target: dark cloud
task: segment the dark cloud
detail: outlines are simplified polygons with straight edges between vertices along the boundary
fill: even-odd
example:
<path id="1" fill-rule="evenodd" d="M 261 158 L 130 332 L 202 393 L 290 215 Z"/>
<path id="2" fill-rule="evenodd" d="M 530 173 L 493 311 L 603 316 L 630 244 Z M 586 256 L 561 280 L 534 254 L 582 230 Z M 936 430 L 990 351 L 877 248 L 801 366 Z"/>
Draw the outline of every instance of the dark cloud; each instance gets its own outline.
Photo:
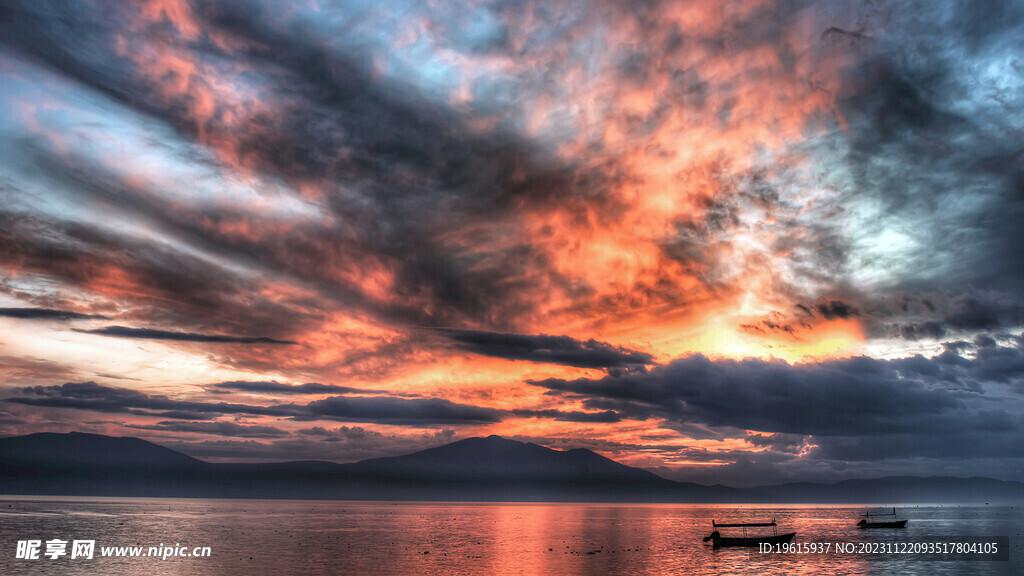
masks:
<path id="1" fill-rule="evenodd" d="M 842 319 L 847 320 L 854 317 L 860 316 L 860 310 L 843 301 L 835 299 L 821 300 L 814 304 L 805 304 L 799 303 L 794 305 L 795 313 L 787 314 L 774 310 L 765 315 L 763 319 L 755 323 L 742 324 L 738 327 L 745 332 L 761 335 L 776 334 L 784 334 L 799 341 L 814 336 L 804 330 L 813 330 L 819 318 L 826 320 Z"/>
<path id="2" fill-rule="evenodd" d="M 753 359 L 712 361 L 699 355 L 682 358 L 642 374 L 612 375 L 596 380 L 544 380 L 531 383 L 583 402 L 584 408 L 614 410 L 624 418 L 658 418 L 663 428 L 677 430 L 690 437 L 715 439 L 742 438 L 761 451 L 678 448 L 661 456 L 667 461 L 706 462 L 711 465 L 663 470 L 668 476 L 682 480 L 745 485 L 752 476 L 773 481 L 825 481 L 853 477 L 875 477 L 890 474 L 967 474 L 982 469 L 995 477 L 1013 477 L 1014 471 L 1024 469 L 1024 451 L 1018 440 L 1024 429 L 1024 352 L 1014 336 L 1014 346 L 1006 346 L 1007 337 L 982 336 L 974 342 L 951 342 L 944 353 L 932 357 L 916 356 L 888 360 L 857 358 L 797 364 Z"/>
<path id="3" fill-rule="evenodd" d="M 112 413 L 128 413 L 169 417 L 173 415 L 192 419 L 194 414 L 247 414 L 286 417 L 298 414 L 302 407 L 291 405 L 260 406 L 225 403 L 209 403 L 171 399 L 162 395 L 150 395 L 136 390 L 104 386 L 91 381 L 83 382 L 70 382 L 60 385 L 27 387 L 22 389 L 22 395 L 5 399 L 6 401 L 25 405 L 88 410 Z"/>
<path id="4" fill-rule="evenodd" d="M 713 426 L 728 426 L 752 430 L 806 434 L 852 432 L 870 434 L 912 429 L 926 419 L 953 407 L 957 403 L 951 398 L 933 395 L 921 386 L 893 386 L 878 379 L 879 370 L 863 358 L 860 366 L 840 364 L 800 370 L 781 362 L 754 360 L 713 362 L 699 355 L 677 360 L 646 375 L 620 378 L 612 377 L 597 381 L 581 380 L 569 381 L 550 379 L 532 384 L 586 398 L 585 406 L 591 409 L 612 409 L 635 418 L 663 418 L 674 421 L 703 423 Z M 911 405 L 900 400 L 914 400 Z"/>
<path id="5" fill-rule="evenodd" d="M 794 326 L 809 328 L 812 326 L 803 320 L 788 321 L 781 313 L 772 310 L 766 317 L 755 324 L 742 324 L 739 328 L 744 331 L 762 335 L 772 333 L 784 333 L 791 337 L 795 338 L 797 329 Z"/>
<path id="6" fill-rule="evenodd" d="M 623 419 L 619 414 L 611 410 L 607 410 L 598 412 L 563 411 L 554 409 L 540 410 L 517 409 L 508 411 L 511 414 L 521 417 L 549 418 L 558 421 L 589 423 L 612 423 L 619 422 Z"/>
<path id="7" fill-rule="evenodd" d="M 289 333 L 295 330 L 302 317 L 291 305 L 270 302 L 240 276 L 208 261 L 161 244 L 156 244 L 77 222 L 58 220 L 44 216 L 0 212 L 0 262 L 57 280 L 64 284 L 96 292 L 96 297 L 125 298 L 133 303 L 148 321 L 158 320 L 169 324 L 196 327 L 200 334 L 210 332 L 246 333 L 251 331 Z M 118 275 L 118 285 L 113 288 L 99 281 L 113 273 Z"/>
<path id="8" fill-rule="evenodd" d="M 438 329 L 440 333 L 459 344 L 466 349 L 479 354 L 514 360 L 525 360 L 534 362 L 560 364 L 584 368 L 620 368 L 650 364 L 654 362 L 653 355 L 615 346 L 594 340 L 581 341 L 565 336 L 533 335 L 498 333 L 468 330 Z"/>
<path id="9" fill-rule="evenodd" d="M 0 317 L 23 319 L 57 320 L 64 321 L 87 319 L 109 319 L 108 317 L 100 315 L 84 314 L 70 311 L 62 310 L 39 308 L 0 308 Z"/>
<path id="10" fill-rule="evenodd" d="M 282 340 L 266 337 L 251 337 L 188 333 L 142 328 L 132 328 L 120 326 L 111 326 L 92 330 L 76 330 L 85 333 L 123 338 L 160 340 L 209 343 L 273 344 L 283 344 L 288 345 L 297 343 L 289 340 Z"/>
<path id="11" fill-rule="evenodd" d="M 502 412 L 498 410 L 454 403 L 440 398 L 418 399 L 347 397 L 332 397 L 311 402 L 307 405 L 308 415 L 299 419 L 328 419 L 361 422 L 374 422 L 396 424 L 492 423 L 502 420 Z"/>
<path id="12" fill-rule="evenodd" d="M 821 315 L 830 320 L 838 318 L 843 319 L 848 319 L 859 314 L 858 310 L 843 302 L 838 300 L 832 300 L 817 304 L 816 309 Z"/>
<path id="13" fill-rule="evenodd" d="M 1019 191 L 1020 162 L 1006 161 L 1019 153 L 1020 145 L 1005 136 L 1002 117 L 1019 117 L 1020 99 L 1005 100 L 998 76 L 1010 72 L 1009 67 L 995 63 L 1005 56 L 970 50 L 959 37 L 934 21 L 914 19 L 908 12 L 897 11 L 887 30 L 881 31 L 869 57 L 857 65 L 837 102 L 850 124 L 845 168 L 850 176 L 848 208 L 860 209 L 869 206 L 870 217 L 857 222 L 855 244 L 864 248 L 859 257 L 872 259 L 869 266 L 897 280 L 897 287 L 915 289 L 945 287 L 956 293 L 972 287 L 1018 293 L 1024 279 L 1018 247 L 1024 236 L 1016 224 L 1024 208 Z M 987 40 L 996 43 L 1008 41 L 1011 33 L 995 26 Z M 977 74 L 975 66 L 997 66 L 1003 71 L 995 75 Z"/>
<path id="14" fill-rule="evenodd" d="M 949 298 L 934 296 L 934 301 L 923 298 L 915 298 L 924 306 L 915 310 L 909 309 L 909 297 L 900 311 L 894 311 L 884 307 L 874 311 L 879 318 L 890 319 L 902 316 L 916 321 L 893 324 L 891 334 L 908 340 L 932 339 L 936 340 L 961 335 L 971 335 L 978 336 L 980 332 L 984 332 L 1002 329 L 1015 329 L 1024 325 L 1024 306 L 1005 295 L 969 293 Z"/>
<path id="15" fill-rule="evenodd" d="M 712 361 L 700 355 L 688 356 L 642 374 L 612 375 L 599 380 L 566 380 L 552 379 L 530 382 L 558 393 L 584 399 L 584 407 L 594 410 L 612 409 L 627 418 L 661 418 L 669 429 L 676 423 L 705 425 L 795 435 L 863 437 L 865 443 L 899 434 L 944 435 L 972 431 L 1003 433 L 990 427 L 995 408 L 983 393 L 986 385 L 997 382 L 1016 383 L 1024 381 L 1024 359 L 1017 348 L 981 348 L 974 359 L 941 355 L 929 359 L 920 356 L 894 360 L 877 360 L 865 357 L 791 365 L 784 362 L 753 359 Z"/>
<path id="16" fill-rule="evenodd" d="M 926 322 L 896 325 L 897 336 L 909 340 L 931 339 L 938 340 L 946 336 L 947 331 L 943 323 L 935 321 L 930 321 Z"/>
<path id="17" fill-rule="evenodd" d="M 814 457 L 826 460 L 853 462 L 895 460 L 911 458 L 919 458 L 950 461 L 989 458 L 1024 458 L 1024 451 L 1017 440 L 1021 432 L 1021 421 L 1016 415 L 1002 411 L 980 412 L 975 419 L 961 419 L 956 425 L 972 428 L 955 434 L 911 433 L 887 436 L 884 442 L 858 436 L 842 436 L 815 438 Z"/>
<path id="18" fill-rule="evenodd" d="M 185 410 L 170 410 L 153 414 L 163 418 L 171 418 L 181 420 L 215 420 L 220 414 L 211 412 L 207 413 Z M 79 409 L 84 407 L 75 407 Z"/>
<path id="19" fill-rule="evenodd" d="M 541 418 L 572 422 L 603 423 L 619 422 L 622 418 L 612 410 L 588 413 L 575 411 L 514 409 L 503 410 L 456 403 L 440 398 L 411 399 L 388 397 L 355 397 L 335 396 L 311 402 L 305 408 L 306 414 L 294 417 L 299 420 L 335 420 L 357 422 L 370 422 L 405 425 L 427 425 L 493 423 L 511 417 Z"/>
<path id="20" fill-rule="evenodd" d="M 16 3 L 6 9 L 3 42 L 15 52 L 174 128 L 182 138 L 231 155 L 244 167 L 298 185 L 324 186 L 321 206 L 332 221 L 277 233 L 239 235 L 225 231 L 240 220 L 256 231 L 262 224 L 224 207 L 186 213 L 152 189 L 126 183 L 93 160 L 71 157 L 37 145 L 39 167 L 72 189 L 103 199 L 124 214 L 137 215 L 192 245 L 315 287 L 336 305 L 369 310 L 383 318 L 430 326 L 474 325 L 509 330 L 536 314 L 527 295 L 537 285 L 578 297 L 589 291 L 560 276 L 537 247 L 508 221 L 521 208 L 548 206 L 614 214 L 618 208 L 607 189 L 618 167 L 596 170 L 555 160 L 503 123 L 487 134 L 471 128 L 473 118 L 374 70 L 370 48 L 338 50 L 307 22 L 279 18 L 268 6 L 223 0 L 193 7 L 192 15 L 207 32 L 190 40 L 168 20 L 144 21 L 138 11 L 107 2 Z M 922 60 L 875 57 L 903 37 L 890 37 L 869 9 L 864 20 L 838 26 L 832 17 L 822 17 L 821 38 L 856 38 L 850 59 L 865 57 L 838 100 L 849 130 L 850 153 L 830 164 L 850 167 L 851 179 L 835 183 L 853 198 L 878 199 L 894 216 L 941 215 L 932 190 L 947 198 L 974 174 L 986 175 L 984 208 L 952 233 L 923 239 L 942 259 L 962 248 L 949 243 L 973 230 L 969 269 L 1000 277 L 1024 267 L 995 268 L 1013 256 L 1016 171 L 1004 139 L 957 113 L 940 97 L 956 88 L 955 62 L 944 62 L 939 54 L 922 54 Z M 774 181 L 763 170 L 737 174 L 718 168 L 722 193 L 706 198 L 700 217 L 677 222 L 678 234 L 663 241 L 664 254 L 710 286 L 721 288 L 734 278 L 715 261 L 718 250 L 728 248 L 748 208 L 764 210 L 780 223 L 772 229 L 773 252 L 791 254 L 795 277 L 834 286 L 862 256 L 833 222 L 801 219 L 782 193 L 787 178 Z M 122 45 L 151 44 L 187 55 L 205 70 L 227 62 L 265 81 L 266 109 L 237 109 L 219 100 L 209 118 L 192 118 L 195 94 L 163 94 L 161 82 L 124 57 Z M 721 30 L 735 50 L 776 45 L 803 11 L 788 6 L 758 9 Z M 174 291 L 180 304 L 204 294 L 204 282 L 229 284 L 223 294 L 191 310 L 178 310 L 184 327 L 203 323 L 204 313 L 224 322 L 239 302 L 254 296 L 240 280 L 215 270 L 165 280 L 199 280 L 190 291 Z M 368 297 L 363 286 L 338 271 L 360 269 L 365 263 L 386 267 L 395 280 L 393 297 L 386 302 Z M 646 89 L 651 71 L 639 64 L 657 60 L 657 53 L 639 50 L 616 56 L 624 81 Z M 280 310 L 256 296 L 266 312 L 230 333 L 264 333 L 266 323 L 288 324 L 295 310 Z M 649 303 L 680 304 L 680 292 L 661 279 L 658 286 L 637 285 Z M 117 263 L 121 269 L 147 271 L 146 247 L 111 245 L 109 251 L 134 256 Z M 863 306 L 845 300 L 838 309 L 827 303 L 816 308 L 826 317 L 848 318 Z M 487 40 L 485 52 L 511 50 L 506 21 Z M 660 26 L 657 3 L 628 15 L 653 31 Z M 479 53 L 478 43 L 452 33 L 453 48 Z M 964 133 L 970 140 L 989 143 L 972 153 L 952 144 Z M 63 33 L 68 22 L 89 22 L 73 39 Z M 39 230 L 16 241 L 43 244 L 48 235 Z M 900 21 L 915 33 L 928 34 L 921 23 Z M 60 261 L 39 265 L 47 273 L 60 272 Z M 216 312 L 216 300 L 232 300 L 226 313 Z M 223 119 L 251 113 L 240 126 Z M 470 246 L 497 246 L 484 255 Z M 925 258 L 920 269 L 942 269 Z M 924 333 L 908 323 L 907 336 Z M 777 288 L 802 296 L 794 285 Z M 354 23 L 370 15 L 346 14 Z M 149 288 L 167 285 L 154 276 Z M 768 330 L 794 329 L 783 322 Z M 699 66 L 684 75 L 700 77 Z M 706 44 L 711 39 L 676 40 Z M 202 161 L 216 165 L 216 153 Z M 89 258 L 108 250 L 87 250 Z M 616 301 L 625 307 L 632 293 Z M 658 125 L 656 112 L 646 123 Z"/>
<path id="21" fill-rule="evenodd" d="M 510 132 L 483 136 L 465 125 L 467 119 L 374 73 L 370 60 L 357 52 L 329 50 L 303 29 L 290 27 L 258 5 L 218 2 L 196 7 L 195 15 L 211 32 L 233 38 L 229 52 L 215 42 L 202 44 L 202 51 L 158 25 L 134 26 L 137 12 L 99 1 L 91 10 L 62 2 L 46 11 L 29 4 L 9 10 L 3 38 L 7 45 L 122 104 L 170 124 L 188 141 L 205 135 L 204 145 L 230 141 L 230 150 L 244 166 L 299 185 L 325 186 L 323 206 L 336 221 L 326 226 L 310 226 L 283 236 L 240 237 L 224 233 L 217 224 L 231 222 L 234 215 L 226 212 L 183 215 L 155 194 L 133 193 L 119 203 L 125 184 L 111 185 L 101 166 L 77 163 L 74 179 L 89 193 L 107 197 L 123 210 L 139 211 L 205 247 L 251 261 L 279 273 L 298 275 L 344 305 L 366 307 L 383 316 L 424 325 L 456 325 L 465 320 L 509 327 L 526 311 L 517 305 L 517 292 L 533 283 L 515 263 L 539 259 L 528 243 L 504 237 L 501 225 L 493 227 L 497 245 L 513 241 L 508 253 L 496 252 L 483 259 L 473 256 L 451 228 L 480 219 L 494 218 L 499 225 L 511 205 L 594 191 L 579 185 L 588 179 L 546 160 Z M 158 82 L 114 53 L 116 41 L 171 43 L 212 68 L 217 57 L 234 61 L 268 79 L 266 101 L 270 110 L 248 119 L 244 128 L 219 122 L 220 115 L 242 111 L 220 110 L 214 119 L 189 118 L 192 95 L 175 95 L 169 103 Z M 339 273 L 366 262 L 391 266 L 396 282 L 395 298 L 384 304 L 366 298 L 363 287 Z M 69 44 L 60 37 L 63 21 L 90 21 L 90 33 Z M 409 306 L 405 300 L 430 300 L 431 307 Z M 544 272 L 553 287 L 562 283 L 550 269 Z M 478 229 L 476 241 L 490 233 Z"/>
<path id="22" fill-rule="evenodd" d="M 318 383 L 307 383 L 292 385 L 275 382 L 257 381 L 230 381 L 210 385 L 211 388 L 249 392 L 283 394 L 323 394 L 327 393 L 344 394 L 387 394 L 388 392 L 383 390 L 365 389 Z"/>
<path id="23" fill-rule="evenodd" d="M 775 452 L 798 454 L 802 450 L 808 447 L 810 437 L 796 434 L 774 433 L 776 434 L 752 434 L 745 437 L 745 440 L 753 446 L 762 447 L 769 447 Z"/>
<path id="24" fill-rule="evenodd" d="M 232 437 L 255 438 L 279 438 L 289 435 L 286 431 L 270 426 L 238 424 L 233 422 L 211 421 L 162 421 L 152 425 L 130 424 L 124 424 L 125 427 L 143 430 L 150 430 L 182 433 L 196 433 Z"/>
<path id="25" fill-rule="evenodd" d="M 360 441 L 375 438 L 380 438 L 384 436 L 382 433 L 357 426 L 350 427 L 346 426 L 342 426 L 331 429 L 319 426 L 315 426 L 311 428 L 298 430 L 297 433 L 303 435 L 317 437 L 331 442 L 346 441 Z"/>
<path id="26" fill-rule="evenodd" d="M 94 335 L 200 343 L 289 344 L 337 336 L 335 315 L 363 318 L 403 333 L 410 326 L 475 328 L 443 332 L 460 348 L 494 357 L 610 370 L 606 380 L 544 381 L 552 395 L 578 395 L 590 411 L 494 410 L 429 398 L 332 398 L 305 406 L 192 402 L 83 382 L 32 388 L 11 403 L 154 415 L 211 428 L 222 414 L 413 423 L 487 423 L 514 416 L 597 423 L 648 417 L 692 437 L 721 439 L 749 429 L 769 454 L 749 457 L 683 450 L 694 461 L 733 456 L 737 473 L 802 465 L 790 455 L 796 438 L 809 438 L 832 458 L 913 458 L 913 445 L 938 458 L 951 430 L 963 430 L 963 441 L 948 441 L 949 454 L 965 454 L 968 440 L 1002 448 L 1015 429 L 1013 394 L 1022 393 L 1020 348 L 1005 345 L 1024 321 L 1024 172 L 1019 134 L 1024 106 L 1011 80 L 1020 76 L 1020 2 L 949 2 L 939 8 L 884 2 L 817 10 L 799 1 L 752 7 L 699 30 L 667 30 L 661 2 L 595 8 L 481 6 L 406 16 L 428 23 L 412 54 L 390 44 L 408 32 L 378 22 L 379 13 L 349 4 L 325 6 L 314 20 L 270 3 L 217 0 L 164 11 L 109 0 L 14 0 L 0 5 L 0 45 L 12 85 L 23 71 L 49 95 L 72 95 L 65 114 L 24 112 L 24 139 L 5 142 L 7 178 L 0 186 L 0 268 L 35 291 L 86 295 L 75 309 L 113 311 L 126 323 L 167 329 L 106 327 Z M 550 329 L 559 314 L 593 324 L 728 308 L 751 292 L 764 293 L 764 307 L 798 312 L 742 320 L 748 333 L 794 338 L 821 319 L 855 319 L 873 339 L 954 340 L 940 356 L 884 360 L 856 359 L 792 365 L 768 361 L 716 362 L 693 356 L 647 371 L 652 355 L 599 342 L 527 333 Z M 131 142 L 135 130 L 168 166 L 184 160 L 208 179 L 258 181 L 257 203 L 301 204 L 311 217 L 256 217 L 245 201 L 190 202 L 190 182 L 165 183 L 120 156 L 103 157 L 102 140 Z M 580 245 L 637 234 L 616 248 L 657 246 L 655 264 L 594 280 L 564 270 Z M 306 346 L 210 346 L 214 363 L 281 374 L 307 365 Z M 420 351 L 420 343 L 406 333 L 348 351 L 320 374 L 351 365 L 377 375 Z M 378 393 L 332 384 L 220 383 L 212 389 L 285 395 Z M 85 379 L 64 367 L 25 360 L 3 368 L 20 384 Z M 5 310 L 39 319 L 74 320 L 57 300 L 18 298 L 46 308 Z M 720 135 L 723 150 L 657 139 L 658 133 Z M 677 214 L 632 213 L 621 197 L 649 198 L 653 206 L 685 205 Z M 443 79 L 461 73 L 468 102 L 453 102 Z M 624 142 L 589 136 L 574 124 L 579 118 Z M 495 21 L 482 32 L 464 22 L 476 14 Z M 649 110 L 632 110 L 636 93 L 654 97 Z M 265 450 L 228 443 L 207 445 L 209 450 Z M 310 447 L 280 439 L 274 454 Z M 800 117 L 790 132 L 769 117 Z M 421 62 L 435 48 L 455 57 Z M 407 77 L 423 69 L 432 77 L 418 84 Z M 623 250 L 622 262 L 652 257 Z M 653 190 L 666 186 L 678 194 L 659 199 Z M 684 116 L 708 123 L 672 124 Z"/>
<path id="27" fill-rule="evenodd" d="M 1024 322 L 1024 308 L 1015 303 L 1003 303 L 983 302 L 973 297 L 964 297 L 958 301 L 955 309 L 945 317 L 945 323 L 952 328 L 963 330 L 989 330 L 1005 326 L 1017 326 Z"/>
<path id="28" fill-rule="evenodd" d="M 105 386 L 90 382 L 70 382 L 59 386 L 35 386 L 21 389 L 22 395 L 6 398 L 5 402 L 40 407 L 65 408 L 112 413 L 123 413 L 186 420 L 212 420 L 221 415 L 257 415 L 304 421 L 328 420 L 419 426 L 495 423 L 509 417 L 544 418 L 562 421 L 601 423 L 617 422 L 622 418 L 611 410 L 590 413 L 574 411 L 517 409 L 503 410 L 456 403 L 440 398 L 333 396 L 305 404 L 273 404 L 265 406 L 222 402 L 204 402 L 172 399 L 161 395 L 151 395 L 135 390 Z M 184 423 L 179 429 L 183 430 L 195 423 Z"/>

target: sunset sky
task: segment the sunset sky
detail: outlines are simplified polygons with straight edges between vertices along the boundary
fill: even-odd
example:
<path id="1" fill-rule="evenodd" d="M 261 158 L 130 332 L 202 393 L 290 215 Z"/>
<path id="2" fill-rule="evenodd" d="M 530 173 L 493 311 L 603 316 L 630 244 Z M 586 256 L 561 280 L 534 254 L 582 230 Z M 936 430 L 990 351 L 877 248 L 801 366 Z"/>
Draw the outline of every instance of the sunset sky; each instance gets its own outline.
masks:
<path id="1" fill-rule="evenodd" d="M 557 448 L 583 447 L 673 479 L 734 485 L 896 475 L 980 475 L 1024 481 L 1024 66 L 1022 2 L 585 1 L 281 2 L 266 0 L 7 0 L 0 13 L 0 435 L 78 431 L 144 438 L 213 461 L 353 460 L 402 454 L 473 436 L 496 434 Z"/>

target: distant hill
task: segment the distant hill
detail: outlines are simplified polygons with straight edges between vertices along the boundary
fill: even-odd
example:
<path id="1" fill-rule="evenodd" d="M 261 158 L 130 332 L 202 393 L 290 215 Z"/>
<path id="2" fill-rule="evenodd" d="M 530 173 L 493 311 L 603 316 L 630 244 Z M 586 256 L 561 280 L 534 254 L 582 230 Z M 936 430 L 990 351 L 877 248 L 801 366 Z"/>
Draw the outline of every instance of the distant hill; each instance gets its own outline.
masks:
<path id="1" fill-rule="evenodd" d="M 585 449 L 559 451 L 533 444 L 506 439 L 498 436 L 491 436 L 486 438 L 472 438 L 402 456 L 367 460 L 351 465 L 352 469 L 369 472 L 443 479 L 493 479 L 497 478 L 514 480 L 527 479 L 595 479 L 599 478 L 643 482 L 670 482 L 650 472 L 621 464 Z"/>
<path id="2" fill-rule="evenodd" d="M 51 468 L 69 468 L 107 466 L 120 467 L 190 467 L 206 463 L 178 452 L 141 439 L 130 437 L 113 437 L 94 434 L 72 432 L 67 434 L 43 433 L 0 439 L 0 460 L 8 465 L 29 466 L 43 466 Z"/>
<path id="3" fill-rule="evenodd" d="M 368 460 L 351 464 L 311 461 L 264 464 L 222 464 L 205 462 L 141 439 L 76 433 L 64 434 L 46 433 L 0 439 L 0 493 L 24 494 L 119 495 L 177 497 L 371 499 L 414 500 L 696 502 L 744 501 L 749 493 L 739 489 L 674 482 L 644 470 L 622 465 L 588 450 L 561 451 L 499 437 L 473 438 L 403 456 Z"/>
<path id="4" fill-rule="evenodd" d="M 369 478 L 400 488 L 412 483 L 434 487 L 456 487 L 463 499 L 495 500 L 696 502 L 741 501 L 749 497 L 746 491 L 732 488 L 676 482 L 662 478 L 648 471 L 623 465 L 586 449 L 561 451 L 495 436 L 484 438 L 473 438 L 403 456 L 367 460 L 346 466 L 349 473 L 360 478 Z"/>
<path id="5" fill-rule="evenodd" d="M 373 459 L 351 464 L 311 461 L 264 464 L 222 464 L 205 462 L 141 439 L 77 433 L 62 434 L 44 433 L 0 439 L 0 493 L 172 497 L 345 499 L 362 500 L 677 502 L 709 503 L 812 502 L 870 503 L 1024 501 L 1024 484 L 981 478 L 887 478 L 849 481 L 832 484 L 798 483 L 743 489 L 671 481 L 644 470 L 626 466 L 585 449 L 561 451 L 495 436 L 472 438 L 402 456 Z"/>

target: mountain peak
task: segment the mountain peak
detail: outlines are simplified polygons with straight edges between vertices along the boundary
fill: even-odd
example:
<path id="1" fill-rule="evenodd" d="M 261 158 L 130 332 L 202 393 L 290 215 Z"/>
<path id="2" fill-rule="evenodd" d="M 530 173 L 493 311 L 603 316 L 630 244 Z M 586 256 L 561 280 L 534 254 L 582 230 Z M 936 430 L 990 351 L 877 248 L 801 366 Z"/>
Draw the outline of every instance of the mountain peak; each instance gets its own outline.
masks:
<path id="1" fill-rule="evenodd" d="M 134 437 L 115 437 L 81 432 L 55 433 L 45 432 L 0 439 L 0 456 L 5 462 L 24 464 L 44 464 L 55 466 L 135 467 L 139 466 L 158 467 L 194 466 L 204 464 L 203 462 L 171 449 Z"/>
<path id="2" fill-rule="evenodd" d="M 282 462 L 270 464 L 209 464 L 142 439 L 73 432 L 69 433 L 40 433 L 0 439 L 0 494 L 73 494 L 139 496 L 436 500 L 738 502 L 1020 502 L 1024 497 L 1024 483 L 987 478 L 901 477 L 849 480 L 831 484 L 799 483 L 757 487 L 746 490 L 676 482 L 613 461 L 585 448 L 558 450 L 495 435 L 470 438 L 403 456 L 366 460 L 351 465 L 322 462 Z"/>
<path id="3" fill-rule="evenodd" d="M 353 465 L 359 468 L 398 474 L 413 474 L 441 478 L 499 478 L 510 480 L 527 477 L 556 479 L 589 478 L 652 481 L 663 480 L 652 473 L 620 464 L 587 449 L 556 450 L 535 444 L 492 435 L 487 437 L 473 437 L 403 456 L 366 460 Z"/>
<path id="4" fill-rule="evenodd" d="M 707 501 L 740 498 L 744 492 L 677 483 L 613 461 L 586 449 L 558 450 L 495 435 L 470 438 L 403 456 L 366 460 L 352 464 L 317 462 L 283 462 L 268 464 L 228 464 L 206 463 L 144 440 L 79 433 L 60 434 L 44 433 L 0 439 L 0 494 L 85 494 L 142 496 L 365 499 L 370 500 L 631 501 Z"/>

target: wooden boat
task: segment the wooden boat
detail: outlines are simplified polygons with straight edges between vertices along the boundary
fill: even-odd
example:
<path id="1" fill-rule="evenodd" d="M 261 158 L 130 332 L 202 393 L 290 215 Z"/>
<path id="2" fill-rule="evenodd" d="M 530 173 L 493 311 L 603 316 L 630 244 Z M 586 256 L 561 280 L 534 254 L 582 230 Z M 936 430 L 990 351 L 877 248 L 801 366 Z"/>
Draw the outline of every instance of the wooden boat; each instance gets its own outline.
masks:
<path id="1" fill-rule="evenodd" d="M 770 523 L 740 523 L 724 524 L 713 521 L 713 532 L 702 540 L 706 542 L 712 542 L 713 547 L 726 546 L 746 546 L 751 547 L 763 544 L 781 544 L 788 543 L 795 537 L 795 532 L 779 534 L 774 517 Z M 749 536 L 746 529 L 753 527 L 772 527 L 772 534 Z M 719 532 L 718 528 L 742 528 L 742 536 L 735 536 L 723 537 Z"/>
<path id="2" fill-rule="evenodd" d="M 865 515 L 865 518 L 860 520 L 857 524 L 858 527 L 862 529 L 869 528 L 904 528 L 909 520 L 905 519 L 901 520 L 896 520 L 896 513 L 894 507 L 892 513 L 878 513 L 872 514 L 868 511 Z M 893 516 L 893 520 L 873 521 L 869 520 L 873 517 L 886 516 Z"/>

